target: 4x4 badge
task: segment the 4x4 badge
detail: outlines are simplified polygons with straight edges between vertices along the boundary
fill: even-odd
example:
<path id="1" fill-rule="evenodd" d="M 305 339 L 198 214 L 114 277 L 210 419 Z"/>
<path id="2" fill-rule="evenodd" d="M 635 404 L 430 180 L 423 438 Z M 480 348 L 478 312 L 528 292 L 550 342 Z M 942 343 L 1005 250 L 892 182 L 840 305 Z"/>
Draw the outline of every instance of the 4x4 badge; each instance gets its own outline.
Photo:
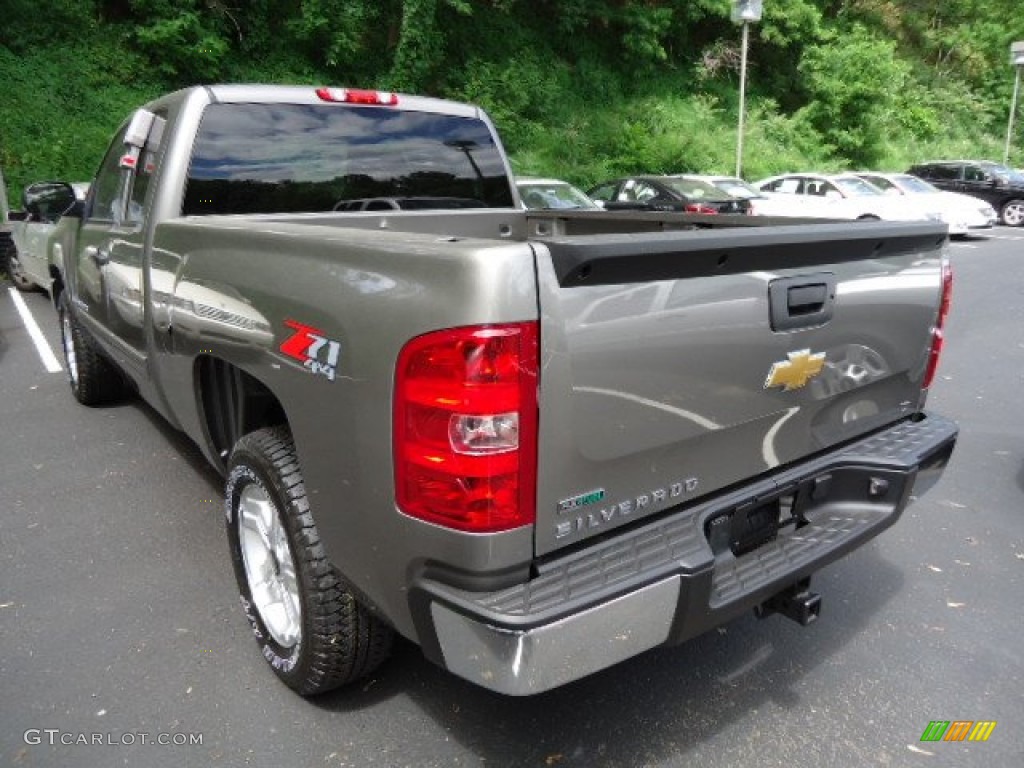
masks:
<path id="1" fill-rule="evenodd" d="M 784 391 L 791 391 L 804 387 L 809 380 L 820 374 L 824 367 L 826 355 L 822 353 L 811 354 L 810 349 L 806 349 L 788 353 L 788 360 L 776 362 L 772 365 L 764 384 L 765 389 L 773 387 L 782 387 Z"/>

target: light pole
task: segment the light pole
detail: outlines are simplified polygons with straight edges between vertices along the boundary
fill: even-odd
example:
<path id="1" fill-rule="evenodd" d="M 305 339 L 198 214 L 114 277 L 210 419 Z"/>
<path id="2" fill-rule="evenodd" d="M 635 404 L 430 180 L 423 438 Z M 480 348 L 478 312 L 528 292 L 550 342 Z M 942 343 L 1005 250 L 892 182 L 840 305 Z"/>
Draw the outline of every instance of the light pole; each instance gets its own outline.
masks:
<path id="1" fill-rule="evenodd" d="M 733 0 L 733 6 L 731 16 L 732 22 L 742 25 L 741 62 L 739 100 L 739 109 L 736 156 L 736 177 L 741 178 L 742 167 L 745 102 L 747 55 L 749 39 L 749 24 L 761 21 L 763 0 Z"/>
<path id="2" fill-rule="evenodd" d="M 1024 67 L 1024 41 L 1012 43 L 1010 47 L 1010 54 L 1011 64 L 1015 70 L 1015 80 L 1008 121 L 1008 125 L 1003 160 L 1003 165 L 1008 165 L 1009 159 L 1009 154 L 1018 97 L 1021 75 L 1021 68 Z"/>

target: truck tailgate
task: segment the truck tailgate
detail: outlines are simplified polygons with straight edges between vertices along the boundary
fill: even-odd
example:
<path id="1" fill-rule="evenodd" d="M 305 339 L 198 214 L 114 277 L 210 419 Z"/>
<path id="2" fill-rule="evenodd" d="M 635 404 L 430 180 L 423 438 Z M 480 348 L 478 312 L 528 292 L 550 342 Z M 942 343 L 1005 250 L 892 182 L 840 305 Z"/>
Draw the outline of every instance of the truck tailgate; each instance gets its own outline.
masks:
<path id="1" fill-rule="evenodd" d="M 648 234 L 553 237 L 535 242 L 540 289 L 541 345 L 539 462 L 536 552 L 540 556 L 679 506 L 812 455 L 910 415 L 919 408 L 941 288 L 945 231 L 934 224 L 847 223 Z"/>

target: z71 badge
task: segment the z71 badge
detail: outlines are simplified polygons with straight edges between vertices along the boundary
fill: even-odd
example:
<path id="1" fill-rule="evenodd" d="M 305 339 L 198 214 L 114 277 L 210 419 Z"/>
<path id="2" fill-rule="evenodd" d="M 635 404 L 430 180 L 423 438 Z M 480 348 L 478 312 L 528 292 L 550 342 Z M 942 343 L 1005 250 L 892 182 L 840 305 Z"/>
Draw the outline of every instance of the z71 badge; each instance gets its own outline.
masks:
<path id="1" fill-rule="evenodd" d="M 340 356 L 341 344 L 326 337 L 320 329 L 291 320 L 284 320 L 285 325 L 296 332 L 278 347 L 282 353 L 299 362 L 313 373 L 327 377 L 329 381 L 334 381 Z"/>

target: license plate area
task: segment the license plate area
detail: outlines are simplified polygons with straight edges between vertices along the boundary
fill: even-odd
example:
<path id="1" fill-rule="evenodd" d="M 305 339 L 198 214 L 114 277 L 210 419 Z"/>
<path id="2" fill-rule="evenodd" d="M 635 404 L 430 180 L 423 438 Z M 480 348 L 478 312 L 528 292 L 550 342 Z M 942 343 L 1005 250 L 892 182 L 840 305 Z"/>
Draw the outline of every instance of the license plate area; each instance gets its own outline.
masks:
<path id="1" fill-rule="evenodd" d="M 705 524 L 705 535 L 716 557 L 727 552 L 738 558 L 776 539 L 781 530 L 789 526 L 798 527 L 799 519 L 794 515 L 795 503 L 795 493 L 747 503 L 709 519 Z"/>

